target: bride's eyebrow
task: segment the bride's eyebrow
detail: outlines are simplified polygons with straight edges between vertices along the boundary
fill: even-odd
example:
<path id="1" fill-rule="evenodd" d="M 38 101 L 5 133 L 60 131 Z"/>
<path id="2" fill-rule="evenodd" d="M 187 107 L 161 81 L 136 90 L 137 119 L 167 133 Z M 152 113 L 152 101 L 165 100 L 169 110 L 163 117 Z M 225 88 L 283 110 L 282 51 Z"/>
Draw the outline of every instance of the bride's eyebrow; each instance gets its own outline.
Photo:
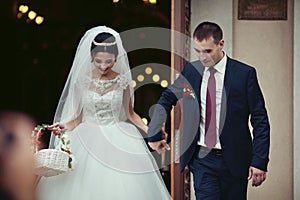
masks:
<path id="1" fill-rule="evenodd" d="M 95 58 L 96 61 L 106 62 L 110 62 L 114 60 L 112 58 L 106 59 Z"/>

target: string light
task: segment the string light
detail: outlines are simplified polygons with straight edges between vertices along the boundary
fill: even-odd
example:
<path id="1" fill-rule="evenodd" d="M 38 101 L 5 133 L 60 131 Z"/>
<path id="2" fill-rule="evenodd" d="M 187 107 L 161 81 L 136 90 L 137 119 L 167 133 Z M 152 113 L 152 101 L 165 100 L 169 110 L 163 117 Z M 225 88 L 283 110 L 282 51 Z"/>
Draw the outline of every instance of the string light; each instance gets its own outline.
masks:
<path id="1" fill-rule="evenodd" d="M 150 74 L 152 73 L 152 68 L 150 67 L 148 67 L 145 69 L 145 73 L 149 75 Z"/>
<path id="2" fill-rule="evenodd" d="M 37 16 L 35 20 L 36 24 L 41 25 L 39 24 L 43 23 L 44 19 L 45 18 L 41 16 Z"/>
<path id="3" fill-rule="evenodd" d="M 38 25 L 42 24 L 44 21 L 44 17 L 40 16 L 38 16 L 37 12 L 31 10 L 30 12 L 29 10 L 29 6 L 25 5 L 21 4 L 23 5 L 20 5 L 18 9 L 19 9 L 19 12 L 17 14 L 17 18 L 20 19 L 22 18 L 24 14 L 28 12 L 27 16 L 28 18 L 26 19 L 26 23 L 30 23 L 33 20 L 35 20 L 35 23 Z"/>
<path id="4" fill-rule="evenodd" d="M 152 79 L 154 82 L 158 82 L 160 80 L 160 76 L 158 74 L 154 74 L 152 78 Z"/>
<path id="5" fill-rule="evenodd" d="M 161 83 L 161 87 L 165 88 L 168 87 L 168 81 L 164 80 L 162 80 Z"/>
<path id="6" fill-rule="evenodd" d="M 144 81 L 144 76 L 142 75 L 138 75 L 137 80 L 140 82 Z"/>
<path id="7" fill-rule="evenodd" d="M 20 12 L 17 14 L 17 18 L 20 19 L 23 15 L 24 14 Z"/>
<path id="8" fill-rule="evenodd" d="M 29 9 L 30 8 L 26 5 L 20 5 L 19 7 L 19 11 L 22 13 L 26 13 Z"/>
<path id="9" fill-rule="evenodd" d="M 132 80 L 132 87 L 135 88 L 136 86 L 136 81 L 134 80 Z"/>
<path id="10" fill-rule="evenodd" d="M 144 3 L 156 4 L 157 2 L 157 0 L 143 0 Z"/>
<path id="11" fill-rule="evenodd" d="M 158 2 L 155 0 L 149 0 L 149 3 L 152 4 L 156 4 Z"/>
<path id="12" fill-rule="evenodd" d="M 153 82 L 156 83 L 160 84 L 161 87 L 166 88 L 168 87 L 169 83 L 167 80 L 163 79 L 161 81 L 161 78 L 159 74 L 153 74 L 152 79 Z M 145 80 L 145 76 L 143 74 L 139 74 L 136 78 L 136 80 L 132 80 L 132 85 L 134 89 L 137 85 L 137 81 L 140 82 L 146 81 Z M 153 70 L 151 66 L 149 66 L 144 69 L 145 74 L 149 75 L 153 73 Z"/>
<path id="13" fill-rule="evenodd" d="M 32 11 L 31 10 L 28 14 L 28 18 L 31 20 L 32 20 L 37 16 L 36 12 Z"/>
<path id="14" fill-rule="evenodd" d="M 146 118 L 142 118 L 142 120 L 146 126 L 148 124 L 148 120 Z"/>

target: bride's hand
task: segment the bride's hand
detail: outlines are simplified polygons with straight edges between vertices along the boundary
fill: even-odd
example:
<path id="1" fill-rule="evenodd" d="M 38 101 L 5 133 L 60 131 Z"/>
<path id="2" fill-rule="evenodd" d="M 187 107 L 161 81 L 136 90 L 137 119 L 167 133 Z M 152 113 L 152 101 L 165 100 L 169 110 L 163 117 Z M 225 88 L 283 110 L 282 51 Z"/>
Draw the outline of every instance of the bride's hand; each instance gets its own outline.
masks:
<path id="1" fill-rule="evenodd" d="M 148 142 L 149 146 L 154 150 L 155 150 L 160 154 L 165 151 L 168 150 L 170 150 L 170 146 L 167 144 L 166 140 L 159 140 L 161 141 L 152 142 Z"/>
<path id="2" fill-rule="evenodd" d="M 58 135 L 63 131 L 65 130 L 65 127 L 59 122 L 57 122 L 55 123 L 48 127 L 50 128 L 47 128 L 53 132 L 53 134 Z"/>

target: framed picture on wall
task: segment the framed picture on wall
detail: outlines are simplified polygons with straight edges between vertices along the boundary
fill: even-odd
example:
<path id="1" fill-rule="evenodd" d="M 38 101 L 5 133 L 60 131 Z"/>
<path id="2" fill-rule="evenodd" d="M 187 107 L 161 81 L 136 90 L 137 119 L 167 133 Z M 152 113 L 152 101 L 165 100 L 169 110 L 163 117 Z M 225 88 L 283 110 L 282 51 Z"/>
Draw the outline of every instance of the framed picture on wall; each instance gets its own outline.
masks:
<path id="1" fill-rule="evenodd" d="M 287 0 L 239 0 L 238 3 L 238 19 L 241 20 L 287 20 Z"/>

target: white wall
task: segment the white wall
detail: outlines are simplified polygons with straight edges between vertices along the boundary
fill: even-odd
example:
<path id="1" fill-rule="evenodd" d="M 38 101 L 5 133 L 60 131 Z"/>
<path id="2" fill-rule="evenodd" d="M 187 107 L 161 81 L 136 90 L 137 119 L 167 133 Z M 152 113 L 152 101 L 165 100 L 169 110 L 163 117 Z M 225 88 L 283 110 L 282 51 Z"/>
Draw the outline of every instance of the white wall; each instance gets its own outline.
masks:
<path id="1" fill-rule="evenodd" d="M 266 105 L 269 115 L 271 126 L 271 142 L 269 172 L 267 174 L 267 179 L 263 185 L 257 188 L 253 188 L 249 183 L 248 199 L 270 199 L 274 200 L 291 199 L 300 199 L 300 169 L 300 155 L 297 153 L 300 152 L 300 108 L 297 104 L 300 100 L 300 69 L 296 68 L 300 65 L 300 44 L 299 40 L 300 30 L 300 25 L 296 22 L 300 20 L 300 0 L 292 0 L 288 0 L 288 20 L 263 21 L 255 20 L 237 20 L 238 0 L 191 0 L 191 31 L 193 32 L 198 23 L 206 20 L 213 21 L 221 25 L 224 31 L 225 47 L 225 51 L 229 56 L 251 65 L 257 69 L 259 81 L 266 101 Z M 191 48 L 191 60 L 197 59 Z M 196 199 L 192 194 L 192 199 Z M 293 34 L 295 38 L 293 42 Z M 191 192 L 193 195 L 193 187 Z"/>
<path id="2" fill-rule="evenodd" d="M 267 176 L 267 180 L 260 187 L 254 188 L 249 184 L 249 188 L 248 196 L 250 200 L 255 199 L 265 199 L 280 200 L 285 199 L 289 200 L 293 199 L 293 105 L 293 13 L 293 0 L 288 0 L 288 16 L 287 20 L 237 20 L 238 0 L 233 0 L 234 4 L 233 47 L 233 54 L 235 58 L 256 67 L 259 82 L 264 95 L 269 116 L 271 128 L 271 136 L 270 159 Z"/>
<path id="3" fill-rule="evenodd" d="M 191 0 L 191 32 L 192 34 L 198 24 L 204 21 L 212 21 L 220 25 L 223 30 L 224 40 L 225 38 L 225 45 L 224 50 L 231 58 L 232 54 L 232 36 L 233 38 L 232 31 L 233 29 L 232 24 L 233 24 L 232 20 L 233 16 L 232 17 L 233 12 L 232 7 L 232 2 L 227 0 L 226 1 L 222 0 Z M 191 48 L 191 60 L 196 60 L 197 58 L 193 48 Z"/>

